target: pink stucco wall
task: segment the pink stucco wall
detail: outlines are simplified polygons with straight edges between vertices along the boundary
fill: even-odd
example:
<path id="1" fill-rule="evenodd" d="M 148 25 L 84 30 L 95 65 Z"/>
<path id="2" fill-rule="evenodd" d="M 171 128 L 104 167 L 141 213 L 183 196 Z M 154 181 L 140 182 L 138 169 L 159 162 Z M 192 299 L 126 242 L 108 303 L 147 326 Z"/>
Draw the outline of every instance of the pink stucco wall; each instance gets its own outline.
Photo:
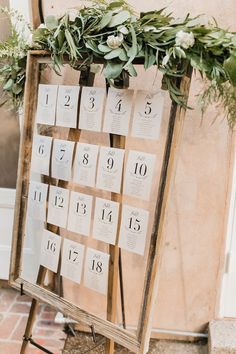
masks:
<path id="1" fill-rule="evenodd" d="M 160 283 L 155 314 L 154 327 L 177 330 L 192 331 L 201 331 L 205 329 L 207 323 L 218 315 L 218 308 L 225 239 L 225 225 L 227 213 L 228 190 L 231 176 L 232 136 L 222 113 L 211 107 L 202 119 L 200 111 L 196 109 L 187 113 L 180 150 L 180 154 L 174 187 L 171 194 L 166 217 L 165 230 L 166 240 L 164 249 Z M 189 12 L 193 15 L 204 13 L 215 17 L 220 25 L 235 30 L 236 7 L 235 0 L 202 0 L 196 1 L 185 0 L 159 1 L 151 0 L 147 1 L 133 0 L 129 2 L 140 10 L 147 10 L 166 7 L 176 15 L 183 16 Z M 80 4 L 77 0 L 58 1 L 46 0 L 44 7 L 45 13 L 61 14 L 67 8 Z M 189 104 L 194 107 L 196 103 L 196 95 L 200 89 L 199 78 L 194 76 L 191 87 Z M 138 78 L 139 84 L 146 85 L 148 89 L 153 81 L 153 73 L 149 71 Z M 74 292 L 71 284 L 66 287 L 68 292 Z"/>

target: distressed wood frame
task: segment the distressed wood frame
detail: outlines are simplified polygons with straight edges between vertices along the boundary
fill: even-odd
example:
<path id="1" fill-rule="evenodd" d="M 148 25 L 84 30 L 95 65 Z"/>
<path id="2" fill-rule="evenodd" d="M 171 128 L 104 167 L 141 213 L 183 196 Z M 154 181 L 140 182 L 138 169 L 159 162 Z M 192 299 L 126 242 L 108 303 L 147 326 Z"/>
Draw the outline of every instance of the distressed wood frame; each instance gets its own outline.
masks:
<path id="1" fill-rule="evenodd" d="M 109 339 L 107 347 L 107 353 L 113 353 L 114 348 L 113 341 L 121 345 L 138 354 L 142 354 L 147 353 L 150 339 L 155 302 L 158 288 L 159 271 L 163 249 L 164 236 L 163 229 L 165 212 L 169 194 L 173 182 L 178 154 L 178 150 L 185 113 L 185 109 L 178 107 L 176 103 L 172 103 L 168 124 L 168 128 L 157 199 L 155 212 L 154 223 L 152 229 L 144 289 L 138 327 L 136 335 L 107 320 L 101 319 L 81 309 L 39 285 L 31 283 L 20 277 L 21 265 L 21 257 L 24 238 L 25 223 L 26 219 L 25 214 L 28 191 L 28 186 L 34 122 L 33 119 L 37 101 L 37 89 L 39 81 L 39 68 L 40 64 L 51 63 L 51 54 L 43 51 L 30 51 L 28 55 L 27 68 L 27 76 L 24 101 L 24 122 L 23 135 L 21 141 L 17 188 L 11 259 L 10 274 L 10 285 L 19 290 L 23 285 L 24 292 L 35 299 L 49 304 L 68 316 L 89 326 L 93 326 L 95 332 L 102 334 Z M 176 79 L 176 84 L 188 97 L 191 77 L 191 68 L 187 66 L 185 76 Z M 111 306 L 111 310 L 108 315 L 109 320 L 114 321 L 115 317 L 112 310 L 115 306 L 116 296 L 113 289 L 109 289 L 108 298 L 110 295 Z M 117 266 L 118 258 L 117 256 L 118 246 L 113 252 L 113 271 L 110 277 L 117 278 Z"/>

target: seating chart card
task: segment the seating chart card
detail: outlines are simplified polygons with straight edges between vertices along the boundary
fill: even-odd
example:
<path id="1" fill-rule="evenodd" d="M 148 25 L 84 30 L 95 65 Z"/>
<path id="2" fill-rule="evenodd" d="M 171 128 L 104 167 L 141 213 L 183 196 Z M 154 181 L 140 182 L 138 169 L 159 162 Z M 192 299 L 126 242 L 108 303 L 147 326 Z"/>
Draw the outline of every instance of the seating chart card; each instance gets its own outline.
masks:
<path id="1" fill-rule="evenodd" d="M 57 96 L 58 86 L 56 85 L 51 85 L 39 84 L 38 93 L 38 99 L 36 117 L 36 122 L 39 123 L 49 125 L 54 125 L 55 123 L 56 104 L 57 100 Z"/>
<path id="2" fill-rule="evenodd" d="M 123 168 L 124 154 L 125 150 L 121 149 L 106 147 L 101 147 L 98 166 L 97 179 L 96 187 L 104 190 L 113 192 L 120 193 Z"/>
<path id="3" fill-rule="evenodd" d="M 137 91 L 137 96 L 136 96 L 134 112 L 132 128 L 131 135 L 136 138 L 151 139 L 158 140 L 160 133 L 160 129 L 162 120 L 164 104 L 164 94 L 161 90 L 155 93 L 151 93 L 146 91 Z"/>
<path id="4" fill-rule="evenodd" d="M 46 220 L 46 208 L 47 200 L 48 186 L 49 185 L 38 182 L 30 181 L 29 189 L 28 202 L 28 216 L 34 219 L 43 221 L 44 223 Z"/>
<path id="5" fill-rule="evenodd" d="M 156 156 L 153 154 L 130 150 L 129 153 L 127 162 L 125 175 L 124 182 L 124 189 L 123 194 L 139 198 L 146 200 L 149 200 L 153 177 L 153 172 L 154 172 Z"/>
<path id="6" fill-rule="evenodd" d="M 40 260 L 40 264 L 52 271 L 56 273 L 57 272 L 59 259 L 61 243 L 61 237 L 56 234 L 51 232 L 47 230 L 43 230 L 41 246 Z"/>
<path id="7" fill-rule="evenodd" d="M 75 282 L 80 284 L 81 282 L 81 278 L 83 266 L 84 254 L 85 246 L 76 242 L 70 240 L 65 238 L 63 242 L 62 255 L 61 272 L 61 276 L 63 276 Z"/>
<path id="8" fill-rule="evenodd" d="M 45 136 L 39 135 L 34 135 L 32 149 L 31 167 L 31 171 L 41 174 L 45 175 L 49 175 L 49 170 L 51 151 L 52 141 L 52 137 Z"/>
<path id="9" fill-rule="evenodd" d="M 100 132 L 101 130 L 102 121 L 104 104 L 106 96 L 106 89 L 97 87 L 83 87 L 82 91 L 80 108 L 79 123 L 79 129 L 83 129 L 91 131 L 95 131 Z"/>
<path id="10" fill-rule="evenodd" d="M 67 222 L 67 217 L 69 202 L 69 190 L 51 185 L 49 191 L 48 212 L 47 222 L 51 224 L 53 224 L 63 228 L 66 228 Z"/>
<path id="11" fill-rule="evenodd" d="M 119 135 L 127 136 L 129 131 L 129 126 L 131 115 L 132 107 L 132 103 L 134 91 L 126 89 L 119 89 L 109 88 L 106 106 L 105 113 L 103 129 L 104 132 L 111 133 Z"/>
<path id="12" fill-rule="evenodd" d="M 109 259 L 110 255 L 92 248 L 87 248 L 84 269 L 84 278 L 83 282 L 85 286 L 89 288 L 102 294 L 106 295 L 107 291 L 108 279 Z"/>
<path id="13" fill-rule="evenodd" d="M 119 203 L 112 201 L 100 198 L 96 198 L 95 213 L 94 217 L 93 232 L 93 238 L 114 245 L 116 242 L 117 226 L 118 222 L 119 210 Z"/>
<path id="14" fill-rule="evenodd" d="M 79 97 L 80 87 L 78 86 L 68 86 L 60 85 L 58 91 L 57 109 L 56 112 L 56 125 L 66 127 L 76 128 L 77 126 L 78 101 Z"/>
<path id="15" fill-rule="evenodd" d="M 90 228 L 92 208 L 93 197 L 90 195 L 85 194 L 72 191 L 71 190 L 70 200 L 68 220 L 67 230 L 68 228 L 68 230 L 82 235 L 89 236 L 90 232 Z"/>
<path id="16" fill-rule="evenodd" d="M 123 205 L 122 212 L 122 216 L 120 232 L 119 241 L 119 247 L 131 252 L 141 255 L 143 255 L 145 250 L 147 230 L 148 226 L 149 212 L 146 210 L 126 205 Z"/>
<path id="17" fill-rule="evenodd" d="M 87 144 L 83 143 L 77 143 L 76 153 L 75 157 L 74 168 L 73 181 L 77 183 L 85 186 L 94 187 L 95 185 L 96 171 L 97 163 L 97 159 L 99 147 L 98 145 Z"/>
<path id="18" fill-rule="evenodd" d="M 69 181 L 71 180 L 72 170 L 72 163 L 74 147 L 75 143 L 71 141 L 62 140 L 58 139 L 54 139 L 53 143 L 52 162 L 52 177 L 61 180 Z"/>

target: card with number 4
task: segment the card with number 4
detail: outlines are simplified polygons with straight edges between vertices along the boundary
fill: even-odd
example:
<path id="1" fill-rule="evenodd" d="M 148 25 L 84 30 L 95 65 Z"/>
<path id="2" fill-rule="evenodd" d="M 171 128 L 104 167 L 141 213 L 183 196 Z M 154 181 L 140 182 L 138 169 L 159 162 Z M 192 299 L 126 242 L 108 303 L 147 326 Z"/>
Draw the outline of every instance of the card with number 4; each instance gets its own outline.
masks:
<path id="1" fill-rule="evenodd" d="M 109 88 L 106 105 L 104 120 L 103 131 L 109 133 L 120 135 L 127 136 L 129 131 L 129 126 L 132 108 L 132 103 L 134 91 L 126 89 L 119 89 Z"/>

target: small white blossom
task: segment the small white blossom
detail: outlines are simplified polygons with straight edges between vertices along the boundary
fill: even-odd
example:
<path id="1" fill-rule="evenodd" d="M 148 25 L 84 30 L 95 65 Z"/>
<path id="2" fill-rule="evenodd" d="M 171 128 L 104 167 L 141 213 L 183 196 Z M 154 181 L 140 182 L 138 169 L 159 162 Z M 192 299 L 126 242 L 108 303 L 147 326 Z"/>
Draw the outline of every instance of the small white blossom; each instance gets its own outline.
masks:
<path id="1" fill-rule="evenodd" d="M 149 25 L 147 25 L 143 27 L 145 33 L 146 32 L 151 32 L 149 31 L 153 32 L 157 32 L 157 30 L 155 26 Z"/>
<path id="2" fill-rule="evenodd" d="M 164 66 L 167 65 L 168 61 L 169 63 L 170 55 L 168 54 L 166 54 L 162 61 L 162 65 Z"/>
<path id="3" fill-rule="evenodd" d="M 188 33 L 189 32 L 185 32 L 181 30 L 176 34 L 176 39 L 175 41 L 176 45 L 185 49 L 187 49 L 193 46 L 195 42 L 194 36 L 192 32 Z"/>
<path id="4" fill-rule="evenodd" d="M 68 12 L 69 17 L 69 21 L 74 22 L 78 14 L 78 10 L 74 9 L 70 9 Z"/>
<path id="5" fill-rule="evenodd" d="M 130 32 L 129 31 L 126 26 L 122 25 L 118 27 L 119 32 L 120 32 L 125 35 L 126 35 Z"/>
<path id="6" fill-rule="evenodd" d="M 109 48 L 114 49 L 115 49 L 121 46 L 121 45 L 123 41 L 123 36 L 121 33 L 117 36 L 112 35 L 108 36 L 107 40 L 107 44 Z"/>
<path id="7" fill-rule="evenodd" d="M 42 23 L 37 27 L 40 29 L 46 29 L 47 28 L 45 24 L 43 23 Z"/>

